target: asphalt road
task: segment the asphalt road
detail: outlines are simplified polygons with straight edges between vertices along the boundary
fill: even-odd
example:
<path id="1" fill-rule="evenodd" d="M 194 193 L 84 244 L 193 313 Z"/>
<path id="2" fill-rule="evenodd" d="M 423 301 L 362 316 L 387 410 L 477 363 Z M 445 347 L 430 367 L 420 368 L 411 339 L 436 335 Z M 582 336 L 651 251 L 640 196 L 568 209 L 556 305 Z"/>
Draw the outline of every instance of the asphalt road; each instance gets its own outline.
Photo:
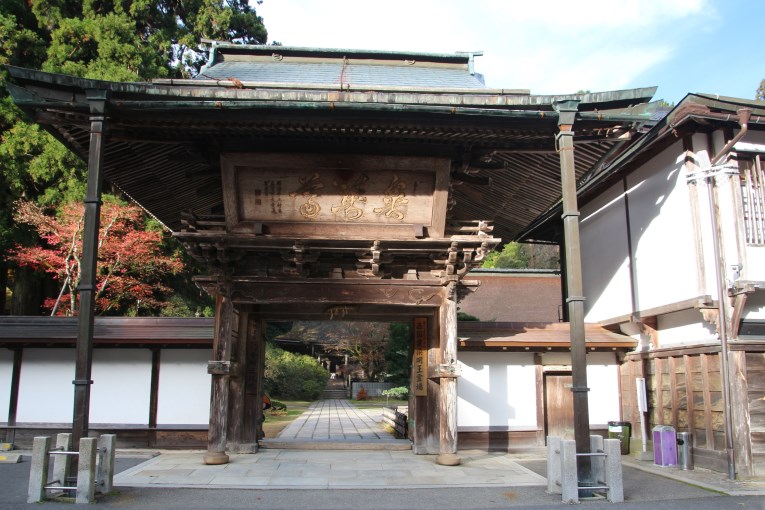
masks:
<path id="1" fill-rule="evenodd" d="M 97 499 L 96 507 L 129 510 L 165 509 L 171 510 L 225 509 L 254 509 L 285 510 L 298 509 L 327 510 L 352 509 L 411 510 L 493 509 L 515 507 L 533 507 L 539 510 L 564 507 L 559 495 L 546 494 L 544 487 L 419 489 L 331 490 L 193 489 L 139 488 L 117 487 L 114 494 Z M 624 468 L 625 503 L 618 504 L 620 509 L 658 510 L 669 509 L 720 510 L 765 510 L 765 498 L 760 496 L 732 497 L 723 495 L 634 469 Z M 0 464 L 0 510 L 40 507 L 26 503 L 26 498 L 30 463 L 27 457 L 19 464 Z M 143 462 L 145 458 L 117 457 L 116 470 L 121 471 Z M 544 475 L 545 461 L 521 461 L 525 467 Z M 580 504 L 588 506 L 612 506 L 605 500 L 585 500 Z M 57 508 L 72 503 L 52 501 L 45 503 L 47 508 Z"/>

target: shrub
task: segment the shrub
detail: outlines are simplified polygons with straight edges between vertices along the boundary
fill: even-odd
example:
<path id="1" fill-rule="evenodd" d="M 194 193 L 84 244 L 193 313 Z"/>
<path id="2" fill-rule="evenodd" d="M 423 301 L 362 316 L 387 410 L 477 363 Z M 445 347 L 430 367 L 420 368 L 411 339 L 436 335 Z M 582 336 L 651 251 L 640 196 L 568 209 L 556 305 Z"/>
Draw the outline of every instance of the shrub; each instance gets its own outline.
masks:
<path id="1" fill-rule="evenodd" d="M 409 389 L 403 386 L 401 387 L 396 387 L 384 390 L 381 395 L 391 398 L 401 400 L 405 400 L 408 396 Z"/>
<path id="2" fill-rule="evenodd" d="M 264 390 L 270 395 L 289 400 L 314 400 L 319 396 L 326 385 L 327 379 L 327 371 L 321 367 L 316 359 L 307 355 L 295 354 L 273 346 L 267 343 L 266 356 L 266 366 L 264 376 Z"/>
<path id="3" fill-rule="evenodd" d="M 362 401 L 363 400 L 367 400 L 368 396 L 367 394 L 367 390 L 363 387 L 361 387 L 358 391 L 356 395 L 356 400 Z"/>
<path id="4" fill-rule="evenodd" d="M 272 401 L 272 409 L 277 411 L 286 410 L 287 408 L 286 404 L 283 403 L 279 401 L 273 400 Z"/>

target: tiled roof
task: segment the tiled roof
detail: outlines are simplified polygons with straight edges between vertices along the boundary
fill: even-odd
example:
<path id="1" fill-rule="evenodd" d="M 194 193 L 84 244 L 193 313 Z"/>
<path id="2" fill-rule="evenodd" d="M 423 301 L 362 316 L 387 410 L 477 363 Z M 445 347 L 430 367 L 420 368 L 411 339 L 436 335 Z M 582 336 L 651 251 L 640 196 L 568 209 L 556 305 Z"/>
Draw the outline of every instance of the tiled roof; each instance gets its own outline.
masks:
<path id="1" fill-rule="evenodd" d="M 205 69 L 197 79 L 226 80 L 233 78 L 246 82 L 305 84 L 335 86 L 345 85 L 374 87 L 379 86 L 391 87 L 396 86 L 420 88 L 459 89 L 480 89 L 486 87 L 478 78 L 465 70 L 422 67 L 413 67 L 385 65 L 353 64 L 344 65 L 339 61 L 335 63 L 295 63 L 273 62 L 223 61 Z"/>
<path id="2" fill-rule="evenodd" d="M 532 347 L 550 349 L 570 349 L 570 323 L 514 322 L 460 322 L 458 327 L 459 343 L 460 349 L 524 349 Z M 628 336 L 612 332 L 596 324 L 584 324 L 587 349 L 600 348 L 631 350 L 638 344 L 636 340 Z"/>
<path id="3" fill-rule="evenodd" d="M 199 80 L 236 80 L 246 83 L 321 86 L 331 89 L 366 88 L 370 90 L 395 87 L 414 89 L 452 90 L 459 89 L 486 89 L 481 76 L 473 72 L 472 61 L 474 54 L 440 54 L 369 51 L 362 50 L 307 48 L 254 45 L 237 45 L 226 43 L 214 43 L 208 63 L 195 78 Z"/>

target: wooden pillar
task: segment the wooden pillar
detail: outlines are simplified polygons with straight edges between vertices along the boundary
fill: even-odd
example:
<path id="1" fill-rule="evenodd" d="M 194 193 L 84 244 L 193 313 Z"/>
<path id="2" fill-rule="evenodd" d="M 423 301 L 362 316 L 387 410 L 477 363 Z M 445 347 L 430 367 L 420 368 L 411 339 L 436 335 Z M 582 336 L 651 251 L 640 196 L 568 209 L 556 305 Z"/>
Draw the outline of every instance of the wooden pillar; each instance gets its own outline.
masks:
<path id="1" fill-rule="evenodd" d="M 228 285 L 221 291 L 216 297 L 216 311 L 215 332 L 213 350 L 213 359 L 208 364 L 208 373 L 212 376 L 211 389 L 210 420 L 208 435 L 208 450 L 204 457 L 205 464 L 225 464 L 230 460 L 226 454 L 229 408 L 229 381 L 231 366 L 232 329 L 236 321 L 234 308 L 230 297 Z"/>
<path id="2" fill-rule="evenodd" d="M 95 90 L 86 90 L 87 98 L 90 105 L 90 130 L 87 189 L 84 205 L 84 223 L 82 253 L 80 268 L 80 282 L 77 289 L 79 298 L 78 334 L 76 344 L 76 350 L 72 436 L 73 444 L 79 444 L 79 440 L 88 435 L 92 361 L 97 265 L 100 212 L 103 177 L 103 140 L 106 126 L 105 115 L 109 91 Z"/>
<path id="3" fill-rule="evenodd" d="M 572 384 L 574 415 L 574 431 L 577 454 L 590 454 L 590 438 L 587 375 L 586 370 L 586 350 L 584 324 L 584 303 L 579 232 L 579 214 L 577 201 L 573 133 L 573 127 L 579 102 L 578 100 L 557 101 L 554 106 L 559 115 L 558 125 L 560 130 L 556 138 L 556 145 L 559 152 L 563 212 L 562 217 L 564 226 L 567 293 L 566 300 L 568 304 L 572 365 Z M 584 455 L 577 458 L 579 481 L 585 483 L 591 482 L 591 464 L 589 456 Z"/>
<path id="4" fill-rule="evenodd" d="M 158 406 L 159 384 L 160 369 L 161 351 L 158 347 L 151 348 L 152 358 L 150 389 L 149 415 L 148 422 L 149 429 L 148 438 L 148 446 L 154 448 L 156 443 L 156 435 Z"/>
<path id="5" fill-rule="evenodd" d="M 13 348 L 13 363 L 12 370 L 7 423 L 9 427 L 6 433 L 5 442 L 13 444 L 15 441 L 15 428 L 10 428 L 16 425 L 21 366 L 22 366 L 23 351 L 23 347 Z"/>
<path id="6" fill-rule="evenodd" d="M 232 328 L 231 365 L 231 372 L 229 376 L 229 402 L 228 447 L 229 451 L 237 453 L 255 453 L 257 449 L 256 426 L 253 413 L 255 395 L 248 391 L 248 375 L 250 370 L 248 354 L 251 345 L 250 336 L 252 332 L 250 325 L 250 314 L 241 310 L 233 319 L 238 321 L 238 327 Z"/>
<path id="7" fill-rule="evenodd" d="M 440 382 L 439 391 L 439 454 L 435 461 L 439 464 L 452 466 L 460 464 L 460 460 L 457 454 L 457 378 L 459 374 L 456 372 L 457 366 L 457 313 L 456 292 L 457 282 L 453 281 L 448 284 L 440 309 L 441 353 L 441 365 L 439 369 Z"/>
<path id="8" fill-rule="evenodd" d="M 733 428 L 732 432 L 734 449 L 735 471 L 740 476 L 755 476 L 754 459 L 752 449 L 752 432 L 750 410 L 750 401 L 747 374 L 746 351 L 730 351 L 729 357 L 731 381 L 731 408 Z"/>
<path id="9" fill-rule="evenodd" d="M 263 428 L 263 411 L 262 399 L 264 392 L 265 348 L 265 337 L 266 323 L 261 319 L 251 321 L 250 330 L 248 337 L 247 366 L 247 392 L 249 405 L 247 415 L 248 424 L 254 431 L 254 437 L 255 443 L 264 437 Z"/>

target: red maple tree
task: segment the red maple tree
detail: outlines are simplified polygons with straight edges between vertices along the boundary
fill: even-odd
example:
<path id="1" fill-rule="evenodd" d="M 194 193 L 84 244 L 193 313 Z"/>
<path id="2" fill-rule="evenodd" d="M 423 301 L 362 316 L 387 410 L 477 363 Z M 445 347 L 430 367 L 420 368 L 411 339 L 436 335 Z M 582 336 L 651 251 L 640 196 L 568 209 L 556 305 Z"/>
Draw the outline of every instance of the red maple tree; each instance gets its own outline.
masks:
<path id="1" fill-rule="evenodd" d="M 138 315 L 141 310 L 154 310 L 164 307 L 164 296 L 172 291 L 162 281 L 167 274 L 176 274 L 185 268 L 178 256 L 164 254 L 162 247 L 163 233 L 156 230 L 146 229 L 142 210 L 135 206 L 122 204 L 114 200 L 107 200 L 102 204 L 98 248 L 98 259 L 96 295 L 96 313 L 101 314 L 129 313 Z M 80 203 L 68 203 L 60 206 L 53 216 L 32 202 L 21 200 L 15 204 L 14 219 L 19 223 L 29 224 L 43 241 L 39 246 L 16 246 L 10 256 L 17 264 L 48 273 L 60 284 L 60 291 L 56 297 L 48 297 L 42 306 L 51 311 L 51 315 L 77 315 L 76 289 L 80 282 L 80 265 L 82 253 L 82 235 L 84 227 L 84 206 Z"/>

